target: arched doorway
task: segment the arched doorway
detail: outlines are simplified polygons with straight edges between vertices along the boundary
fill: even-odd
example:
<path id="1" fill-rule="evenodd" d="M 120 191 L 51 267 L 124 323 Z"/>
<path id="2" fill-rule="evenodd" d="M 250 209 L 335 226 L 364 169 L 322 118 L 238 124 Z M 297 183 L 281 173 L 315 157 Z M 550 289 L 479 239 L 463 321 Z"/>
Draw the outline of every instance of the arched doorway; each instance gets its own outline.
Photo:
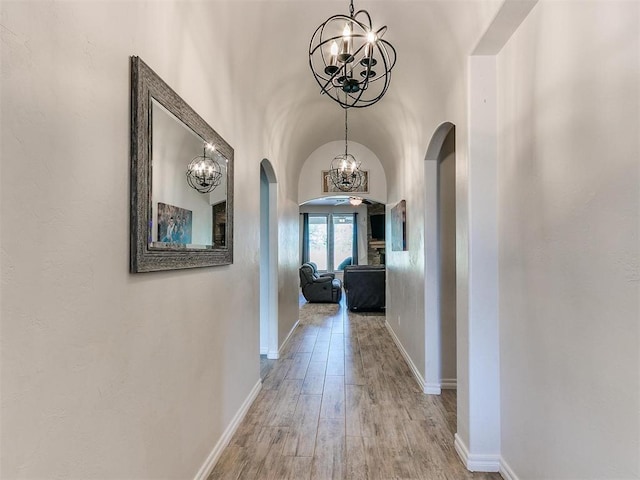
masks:
<path id="1" fill-rule="evenodd" d="M 260 355 L 266 355 L 268 359 L 278 359 L 278 230 L 277 207 L 277 181 L 273 167 L 268 159 L 263 159 L 260 165 L 260 296 Z"/>
<path id="2" fill-rule="evenodd" d="M 425 230 L 424 234 L 425 252 L 425 394 L 440 394 L 442 388 L 456 388 L 457 380 L 456 341 L 456 215 L 455 192 L 455 125 L 446 121 L 438 127 L 432 137 L 425 159 Z"/>

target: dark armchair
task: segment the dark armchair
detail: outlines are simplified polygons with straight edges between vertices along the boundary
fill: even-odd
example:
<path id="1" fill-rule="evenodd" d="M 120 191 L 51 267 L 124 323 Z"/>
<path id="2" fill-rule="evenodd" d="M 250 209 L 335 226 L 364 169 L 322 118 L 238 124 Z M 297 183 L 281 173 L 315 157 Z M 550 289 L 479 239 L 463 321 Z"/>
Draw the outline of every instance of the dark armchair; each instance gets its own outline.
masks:
<path id="1" fill-rule="evenodd" d="M 308 302 L 339 303 L 342 295 L 342 286 L 340 280 L 328 275 L 320 276 L 311 264 L 305 263 L 299 268 L 300 284 L 303 295 Z"/>
<path id="2" fill-rule="evenodd" d="M 313 271 L 314 274 L 318 274 L 321 277 L 329 277 L 332 279 L 336 278 L 334 273 L 319 273 L 317 266 L 317 264 L 313 262 L 307 262 L 305 263 L 309 265 L 312 267 Z"/>

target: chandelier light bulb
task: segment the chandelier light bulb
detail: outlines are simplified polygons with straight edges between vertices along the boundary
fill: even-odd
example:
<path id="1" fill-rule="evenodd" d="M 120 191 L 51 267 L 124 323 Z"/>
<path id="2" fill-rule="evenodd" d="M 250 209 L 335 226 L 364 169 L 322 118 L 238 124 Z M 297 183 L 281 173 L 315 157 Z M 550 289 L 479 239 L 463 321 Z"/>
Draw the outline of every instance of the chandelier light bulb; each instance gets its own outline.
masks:
<path id="1" fill-rule="evenodd" d="M 324 70 L 327 75 L 331 76 L 338 72 L 339 68 L 338 63 L 338 56 L 339 48 L 337 42 L 334 40 L 331 45 L 330 50 L 329 62 L 327 64 Z"/>
<path id="2" fill-rule="evenodd" d="M 353 44 L 351 28 L 348 22 L 343 29 L 342 44 L 342 48 L 337 58 L 340 62 L 344 63 L 348 63 L 353 61 L 352 50 L 352 44 Z"/>

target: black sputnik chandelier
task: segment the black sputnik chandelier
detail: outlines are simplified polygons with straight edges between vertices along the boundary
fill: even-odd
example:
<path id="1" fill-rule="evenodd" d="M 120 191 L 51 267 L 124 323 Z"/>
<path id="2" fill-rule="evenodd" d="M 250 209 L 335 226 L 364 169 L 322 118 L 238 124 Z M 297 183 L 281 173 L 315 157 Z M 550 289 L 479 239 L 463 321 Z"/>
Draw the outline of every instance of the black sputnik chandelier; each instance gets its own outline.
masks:
<path id="1" fill-rule="evenodd" d="M 337 156 L 332 160 L 329 173 L 330 179 L 334 186 L 339 190 L 345 192 L 353 191 L 359 189 L 364 180 L 364 174 L 360 169 L 360 164 L 353 155 L 348 153 L 348 134 L 347 109 L 345 109 L 345 144 L 344 153 Z"/>
<path id="2" fill-rule="evenodd" d="M 392 69 L 396 61 L 396 52 L 393 46 L 382 38 L 387 29 L 386 25 L 373 31 L 371 16 L 365 9 L 354 12 L 353 0 L 350 0 L 349 16 L 340 14 L 332 16 L 318 27 L 312 36 L 309 49 L 309 63 L 314 76 L 322 91 L 344 108 L 362 108 L 372 105 L 381 99 L 389 87 Z"/>
<path id="3" fill-rule="evenodd" d="M 207 155 L 206 149 L 209 149 L 212 154 L 215 152 L 215 145 L 205 143 L 203 147 L 203 152 L 202 156 L 197 156 L 192 159 L 187 168 L 186 174 L 187 182 L 194 189 L 203 194 L 213 191 L 216 187 L 220 185 L 222 178 L 222 169 L 219 163 L 211 156 Z"/>

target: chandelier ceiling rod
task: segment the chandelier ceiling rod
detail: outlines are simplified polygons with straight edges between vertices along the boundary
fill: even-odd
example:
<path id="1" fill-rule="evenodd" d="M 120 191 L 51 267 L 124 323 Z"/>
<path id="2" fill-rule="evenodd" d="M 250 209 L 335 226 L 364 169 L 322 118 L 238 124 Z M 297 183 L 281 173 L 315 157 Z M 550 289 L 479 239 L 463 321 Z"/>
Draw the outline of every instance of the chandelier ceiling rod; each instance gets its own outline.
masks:
<path id="1" fill-rule="evenodd" d="M 348 126 L 347 115 L 348 109 L 344 109 L 345 111 L 345 158 L 348 154 Z"/>
<path id="2" fill-rule="evenodd" d="M 345 109 L 345 140 L 344 153 L 337 156 L 332 160 L 329 172 L 329 177 L 333 185 L 339 190 L 345 192 L 358 190 L 363 185 L 364 179 L 364 175 L 360 168 L 360 164 L 353 155 L 348 153 L 348 115 L 346 107 Z"/>

